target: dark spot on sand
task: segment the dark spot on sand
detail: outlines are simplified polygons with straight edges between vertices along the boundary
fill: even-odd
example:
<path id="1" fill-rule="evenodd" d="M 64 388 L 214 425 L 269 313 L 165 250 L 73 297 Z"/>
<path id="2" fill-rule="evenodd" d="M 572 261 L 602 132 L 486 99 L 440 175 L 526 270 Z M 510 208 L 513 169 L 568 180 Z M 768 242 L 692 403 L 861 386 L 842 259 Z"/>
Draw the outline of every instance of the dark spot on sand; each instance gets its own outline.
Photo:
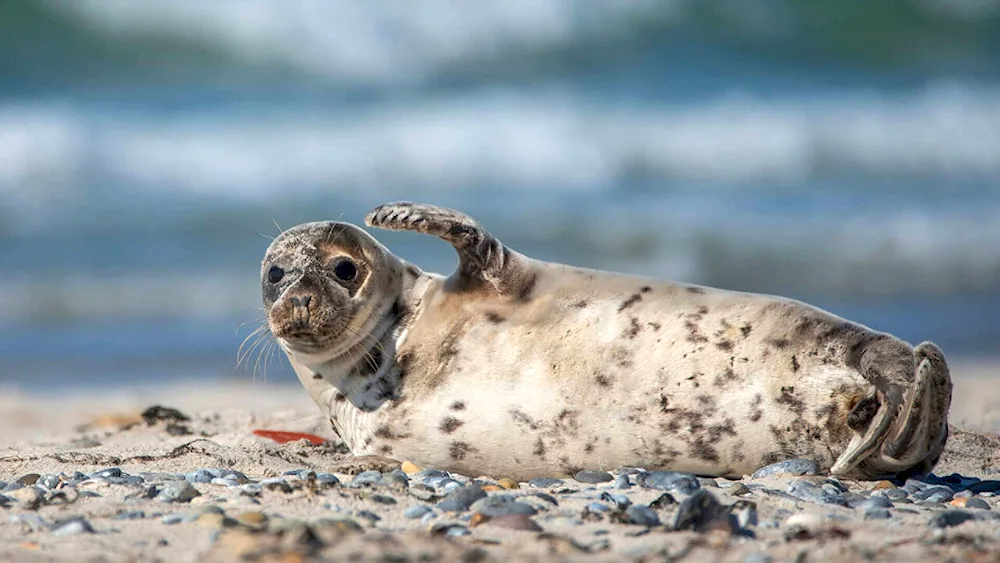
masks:
<path id="1" fill-rule="evenodd" d="M 587 307 L 589 303 L 587 300 L 583 299 L 577 301 L 572 304 L 573 307 L 578 308 L 583 308 Z"/>
<path id="2" fill-rule="evenodd" d="M 693 294 L 704 294 L 706 293 L 704 289 L 699 287 L 691 286 L 686 288 L 686 291 Z"/>
<path id="3" fill-rule="evenodd" d="M 461 401 L 455 401 L 450 405 L 450 409 L 454 411 L 460 411 L 465 410 L 466 406 L 465 402 Z"/>
<path id="4" fill-rule="evenodd" d="M 649 286 L 644 286 L 640 288 L 640 292 L 643 293 L 647 293 L 653 290 L 652 289 L 650 286 Z"/>
<path id="5" fill-rule="evenodd" d="M 740 327 L 740 331 L 742 335 L 744 338 L 748 337 L 752 330 L 752 326 L 748 323 Z"/>
<path id="6" fill-rule="evenodd" d="M 716 347 L 721 350 L 729 352 L 733 350 L 733 343 L 728 340 L 723 340 L 716 343 Z"/>
<path id="7" fill-rule="evenodd" d="M 797 372 L 799 370 L 800 366 L 800 365 L 795 355 L 791 355 L 791 364 L 793 372 Z"/>
<path id="8" fill-rule="evenodd" d="M 618 311 L 619 313 L 630 307 L 636 303 L 642 300 L 641 294 L 636 293 L 631 296 L 627 299 L 619 306 Z"/>
<path id="9" fill-rule="evenodd" d="M 473 447 L 467 443 L 463 442 L 452 442 L 449 449 L 449 454 L 452 460 L 463 460 L 471 452 L 476 451 Z"/>
<path id="10" fill-rule="evenodd" d="M 497 313 L 490 311 L 485 314 L 485 318 L 491 323 L 496 324 L 503 322 L 505 318 Z"/>
<path id="11" fill-rule="evenodd" d="M 451 434 L 461 426 L 465 423 L 458 419 L 449 416 L 443 419 L 442 420 L 439 427 L 440 431 L 446 434 Z"/>
<path id="12" fill-rule="evenodd" d="M 599 373 L 595 377 L 595 382 L 602 387 L 609 387 L 611 384 L 611 380 L 607 375 Z"/>

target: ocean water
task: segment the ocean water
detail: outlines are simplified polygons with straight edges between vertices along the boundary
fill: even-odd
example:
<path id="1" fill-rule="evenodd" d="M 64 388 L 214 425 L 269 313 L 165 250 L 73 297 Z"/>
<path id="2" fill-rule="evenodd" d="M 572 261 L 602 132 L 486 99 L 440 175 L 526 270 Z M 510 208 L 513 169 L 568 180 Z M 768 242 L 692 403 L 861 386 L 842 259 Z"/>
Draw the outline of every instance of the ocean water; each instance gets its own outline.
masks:
<path id="1" fill-rule="evenodd" d="M 419 9 L 394 1 L 25 0 L 0 7 L 0 382 L 42 389 L 143 384 L 167 379 L 236 377 L 286 380 L 293 376 L 280 357 L 236 363 L 241 341 L 262 322 L 257 278 L 263 250 L 280 229 L 310 220 L 339 219 L 360 223 L 366 210 L 389 199 L 421 200 L 467 210 L 513 247 L 538 258 L 803 299 L 913 342 L 933 338 L 952 356 L 1000 354 L 1000 225 L 1000 2 L 989 0 L 915 0 L 876 4 L 847 0 L 830 7 L 790 1 L 521 0 L 492 3 L 422 2 Z M 451 271 L 455 257 L 444 243 L 412 234 L 375 232 L 392 250 L 430 270 Z"/>

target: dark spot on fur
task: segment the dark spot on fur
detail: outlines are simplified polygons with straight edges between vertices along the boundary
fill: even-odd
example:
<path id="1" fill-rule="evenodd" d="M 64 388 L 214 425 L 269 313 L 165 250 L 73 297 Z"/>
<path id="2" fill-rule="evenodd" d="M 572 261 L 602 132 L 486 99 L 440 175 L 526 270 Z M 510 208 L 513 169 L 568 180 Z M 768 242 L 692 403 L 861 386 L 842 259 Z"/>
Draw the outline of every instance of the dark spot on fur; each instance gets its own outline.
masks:
<path id="1" fill-rule="evenodd" d="M 647 324 L 651 327 L 652 327 L 654 331 L 659 331 L 662 327 L 662 325 L 658 322 L 648 322 Z"/>
<path id="2" fill-rule="evenodd" d="M 318 373 L 314 373 L 312 377 L 313 379 L 318 380 L 323 379 L 323 377 L 322 375 Z"/>
<path id="3" fill-rule="evenodd" d="M 693 343 L 704 343 L 709 341 L 704 335 L 700 334 L 698 327 L 694 322 L 687 320 L 685 323 L 685 327 L 688 332 L 686 340 Z"/>
<path id="4" fill-rule="evenodd" d="M 752 326 L 748 323 L 740 327 L 740 331 L 742 335 L 744 338 L 748 337 L 752 330 Z"/>
<path id="5" fill-rule="evenodd" d="M 754 422 L 760 421 L 763 413 L 759 406 L 762 404 L 762 396 L 758 392 L 755 396 L 751 403 L 751 411 L 749 419 Z"/>
<path id="6" fill-rule="evenodd" d="M 800 365 L 795 355 L 791 355 L 791 364 L 793 372 L 797 372 L 799 370 L 800 366 Z"/>
<path id="7" fill-rule="evenodd" d="M 496 324 L 502 323 L 505 319 L 504 317 L 494 312 L 490 311 L 485 314 L 485 318 L 491 323 Z"/>
<path id="8" fill-rule="evenodd" d="M 612 357 L 620 367 L 627 368 L 631 367 L 633 363 L 631 359 L 631 355 L 630 351 L 624 348 L 618 347 L 612 351 Z"/>
<path id="9" fill-rule="evenodd" d="M 346 396 L 343 394 L 338 392 L 334 394 L 334 398 L 335 402 L 342 402 L 346 401 Z"/>
<path id="10" fill-rule="evenodd" d="M 637 336 L 641 329 L 640 325 L 638 321 L 635 317 L 632 317 L 630 321 L 630 327 L 625 331 L 624 335 L 628 337 L 629 339 L 633 339 Z"/>
<path id="11" fill-rule="evenodd" d="M 387 425 L 382 425 L 377 428 L 375 432 L 375 436 L 384 439 L 392 439 L 394 436 L 389 426 Z"/>
<path id="12" fill-rule="evenodd" d="M 468 443 L 456 441 L 458 442 L 452 442 L 449 449 L 449 454 L 452 460 L 463 460 L 470 452 L 477 451 Z"/>
<path id="13" fill-rule="evenodd" d="M 733 349 L 733 343 L 728 340 L 723 340 L 716 343 L 716 347 L 721 350 L 729 352 Z"/>
<path id="14" fill-rule="evenodd" d="M 652 289 L 650 286 L 649 286 L 644 286 L 640 288 L 640 292 L 643 293 L 647 293 L 653 290 Z"/>
<path id="15" fill-rule="evenodd" d="M 716 409 L 716 400 L 714 397 L 707 395 L 701 395 L 697 397 L 697 400 L 706 411 L 712 411 Z"/>
<path id="16" fill-rule="evenodd" d="M 451 434 L 461 426 L 465 423 L 460 420 L 453 417 L 445 417 L 441 422 L 439 427 L 440 431 L 446 434 Z"/>
<path id="17" fill-rule="evenodd" d="M 642 296 L 637 293 L 631 296 L 627 299 L 619 306 L 618 310 L 619 314 L 636 303 L 642 300 Z"/>
<path id="18" fill-rule="evenodd" d="M 738 379 L 738 377 L 732 368 L 726 368 L 722 374 L 716 376 L 713 381 L 714 385 L 718 387 L 723 387 L 731 381 L 734 381 Z"/>
<path id="19" fill-rule="evenodd" d="M 801 417 L 805 410 L 805 404 L 803 400 L 795 395 L 795 390 L 794 386 L 783 386 L 781 389 L 781 394 L 776 401 L 777 403 L 785 405 L 798 416 Z"/>
<path id="20" fill-rule="evenodd" d="M 536 440 L 533 451 L 532 453 L 536 456 L 544 459 L 545 453 L 546 453 L 546 449 L 541 437 L 538 437 Z"/>
<path id="21" fill-rule="evenodd" d="M 584 308 L 588 306 L 589 302 L 585 299 L 581 299 L 573 303 L 572 306 L 576 308 Z"/>
<path id="22" fill-rule="evenodd" d="M 455 401 L 450 405 L 450 409 L 454 411 L 461 411 L 465 409 L 466 408 L 466 404 L 462 401 Z"/>
<path id="23" fill-rule="evenodd" d="M 704 289 L 703 288 L 691 286 L 686 288 L 686 291 L 693 294 L 704 294 L 706 293 Z"/>
<path id="24" fill-rule="evenodd" d="M 690 445 L 690 451 L 693 456 L 712 463 L 719 463 L 719 456 L 717 451 L 714 446 L 710 443 L 702 436 L 698 436 Z"/>
<path id="25" fill-rule="evenodd" d="M 419 277 L 421 273 L 420 269 L 415 266 L 411 264 L 407 264 L 405 269 L 406 269 L 407 274 L 414 278 Z"/>
<path id="26" fill-rule="evenodd" d="M 599 373 L 595 377 L 595 382 L 602 387 L 610 387 L 611 383 L 610 379 L 607 375 Z"/>
<path id="27" fill-rule="evenodd" d="M 592 453 L 594 449 L 594 444 L 592 443 L 587 443 L 584 448 L 585 452 L 588 453 Z"/>
<path id="28" fill-rule="evenodd" d="M 523 412 L 517 409 L 512 409 L 510 412 L 512 418 L 516 423 L 528 426 L 532 430 L 538 430 L 539 426 L 537 422 L 532 419 L 532 418 Z"/>
<path id="29" fill-rule="evenodd" d="M 579 429 L 579 412 L 567 409 L 562 410 L 554 421 L 555 428 L 562 431 L 571 436 L 576 434 Z"/>
<path id="30" fill-rule="evenodd" d="M 767 342 L 778 349 L 784 349 L 789 347 L 791 343 L 788 339 L 769 339 Z"/>
<path id="31" fill-rule="evenodd" d="M 390 445 L 386 444 L 379 447 L 378 451 L 381 455 L 388 456 L 392 455 L 393 451 L 392 447 Z"/>
<path id="32" fill-rule="evenodd" d="M 525 302 L 530 300 L 537 281 L 537 274 L 533 273 L 529 279 L 525 280 L 518 294 L 518 299 L 523 302 Z"/>
<path id="33" fill-rule="evenodd" d="M 659 401 L 660 411 L 666 413 L 669 407 L 669 397 L 664 394 L 659 394 Z"/>

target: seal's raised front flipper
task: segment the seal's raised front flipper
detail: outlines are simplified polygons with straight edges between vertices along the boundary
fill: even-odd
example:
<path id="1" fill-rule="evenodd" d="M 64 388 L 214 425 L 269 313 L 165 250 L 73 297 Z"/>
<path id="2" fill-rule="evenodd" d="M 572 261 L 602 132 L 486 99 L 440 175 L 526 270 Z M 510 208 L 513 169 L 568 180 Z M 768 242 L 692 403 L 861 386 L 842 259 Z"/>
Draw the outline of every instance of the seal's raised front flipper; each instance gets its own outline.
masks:
<path id="1" fill-rule="evenodd" d="M 391 230 L 409 230 L 436 236 L 450 243 L 459 254 L 459 267 L 449 280 L 451 287 L 460 290 L 469 290 L 487 286 L 506 296 L 520 296 L 534 277 L 525 269 L 524 258 L 507 248 L 472 217 L 456 210 L 425 204 L 406 202 L 395 202 L 381 205 L 369 212 L 365 218 L 366 225 Z"/>

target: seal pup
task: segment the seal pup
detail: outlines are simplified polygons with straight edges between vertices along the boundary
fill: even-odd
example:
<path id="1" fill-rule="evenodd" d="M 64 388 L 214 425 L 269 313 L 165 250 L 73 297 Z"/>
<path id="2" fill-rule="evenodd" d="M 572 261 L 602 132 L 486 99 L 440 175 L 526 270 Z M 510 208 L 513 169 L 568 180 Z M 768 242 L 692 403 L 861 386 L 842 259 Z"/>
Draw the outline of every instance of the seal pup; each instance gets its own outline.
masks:
<path id="1" fill-rule="evenodd" d="M 361 228 L 344 222 L 312 222 L 286 230 L 271 243 L 261 264 L 262 298 L 269 326 L 304 387 L 355 456 L 382 456 L 468 474 L 526 479 L 625 466 L 684 471 L 702 475 L 739 477 L 767 464 L 790 458 L 811 458 L 831 474 L 862 479 L 925 474 L 937 463 L 946 442 L 952 383 L 943 352 L 930 341 L 915 346 L 795 300 L 592 270 L 532 259 L 505 246 L 474 219 L 456 210 L 400 201 L 379 206 L 364 217 L 367 226 L 432 234 L 451 244 L 458 253 L 458 266 L 450 276 L 428 273 L 398 257 Z"/>

